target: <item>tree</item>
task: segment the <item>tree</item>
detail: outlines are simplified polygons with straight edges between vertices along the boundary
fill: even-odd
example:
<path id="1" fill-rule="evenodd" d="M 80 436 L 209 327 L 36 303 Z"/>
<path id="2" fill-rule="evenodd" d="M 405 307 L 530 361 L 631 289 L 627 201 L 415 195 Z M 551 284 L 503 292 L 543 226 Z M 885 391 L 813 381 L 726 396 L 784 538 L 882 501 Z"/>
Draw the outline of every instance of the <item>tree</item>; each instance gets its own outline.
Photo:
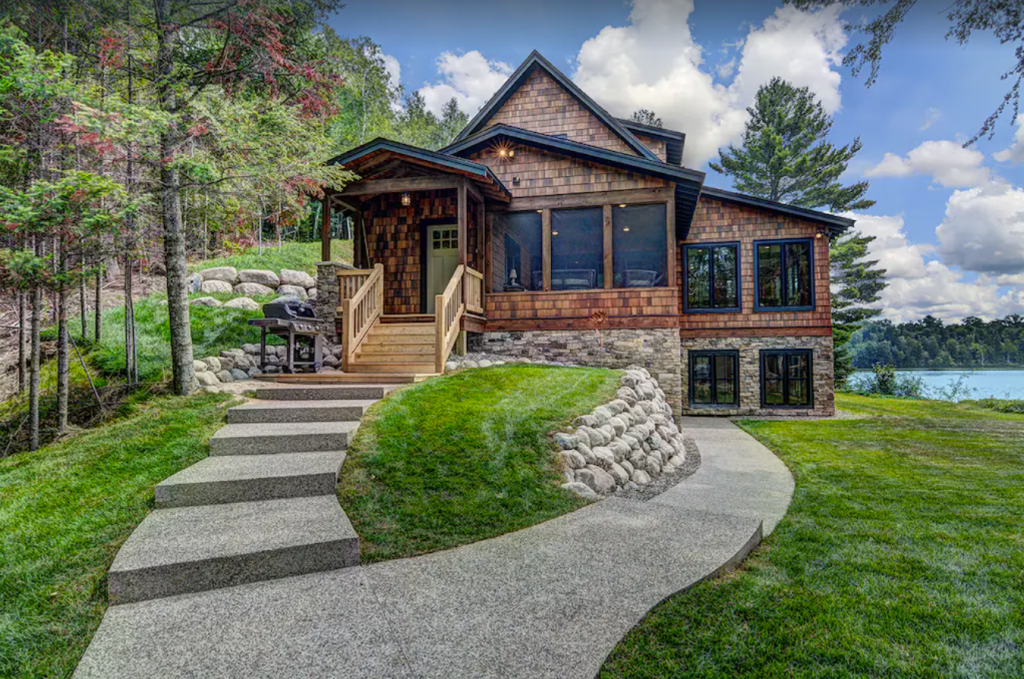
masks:
<path id="1" fill-rule="evenodd" d="M 437 148 L 442 148 L 450 144 L 458 134 L 469 123 L 469 116 L 459 108 L 457 100 L 453 97 L 444 105 L 438 131 Z"/>
<path id="2" fill-rule="evenodd" d="M 736 190 L 747 194 L 808 208 L 827 208 L 833 211 L 866 209 L 875 202 L 864 198 L 869 185 L 866 181 L 843 187 L 839 181 L 848 164 L 862 147 L 859 137 L 846 146 L 837 147 L 827 140 L 833 120 L 807 87 L 798 88 L 777 76 L 758 90 L 754 105 L 747 110 L 750 115 L 740 148 L 733 145 L 720 150 L 720 162 L 710 162 L 712 169 L 732 177 Z"/>
<path id="3" fill-rule="evenodd" d="M 662 119 L 656 115 L 653 111 L 644 108 L 636 111 L 631 115 L 630 120 L 633 122 L 659 128 L 663 127 Z"/>
<path id="4" fill-rule="evenodd" d="M 832 286 L 832 319 L 833 323 L 835 384 L 842 385 L 854 370 L 853 359 L 846 346 L 853 333 L 867 321 L 879 315 L 881 310 L 874 306 L 880 300 L 880 294 L 886 287 L 885 270 L 877 267 L 878 260 L 868 260 L 868 246 L 876 238 L 854 232 L 844 235 L 832 243 L 830 250 L 831 282 Z"/>
<path id="5" fill-rule="evenodd" d="M 1010 86 L 995 110 L 982 124 L 979 130 L 964 146 L 970 145 L 982 137 L 993 138 L 997 123 L 1009 106 L 1012 113 L 1011 122 L 1016 119 L 1020 111 L 1021 84 L 1024 79 L 1024 11 L 1019 3 L 1011 0 L 952 0 L 940 7 L 949 25 L 945 35 L 947 40 L 952 39 L 962 46 L 967 45 L 975 33 L 988 33 L 1001 43 L 1015 45 L 1015 63 L 1001 74 L 1001 79 L 1008 81 Z M 854 46 L 843 58 L 843 65 L 850 67 L 854 75 L 858 75 L 866 66 L 870 70 L 865 84 L 869 87 L 876 82 L 880 72 L 883 50 L 895 37 L 897 28 L 916 5 L 921 4 L 920 12 L 926 15 L 936 9 L 932 4 L 915 0 L 788 0 L 800 9 L 809 9 L 840 4 L 850 7 L 871 7 L 879 5 L 890 5 L 878 16 L 872 20 L 857 24 L 847 23 L 845 27 L 848 32 L 858 31 L 867 34 L 867 40 Z"/>

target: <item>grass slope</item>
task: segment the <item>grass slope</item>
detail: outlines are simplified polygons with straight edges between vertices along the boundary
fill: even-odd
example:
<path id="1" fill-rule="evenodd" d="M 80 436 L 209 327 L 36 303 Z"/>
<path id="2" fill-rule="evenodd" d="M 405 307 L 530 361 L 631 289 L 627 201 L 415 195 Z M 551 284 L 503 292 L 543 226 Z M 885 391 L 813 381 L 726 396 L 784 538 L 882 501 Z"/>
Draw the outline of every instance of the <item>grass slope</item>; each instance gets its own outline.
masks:
<path id="1" fill-rule="evenodd" d="M 321 261 L 321 242 L 286 242 L 280 250 L 273 244 L 265 246 L 262 255 L 257 253 L 257 248 L 252 248 L 233 254 L 195 262 L 189 265 L 190 272 L 221 266 L 232 266 L 238 269 L 269 269 L 276 273 L 283 269 L 304 271 L 312 275 L 316 273 L 316 262 Z M 352 240 L 332 240 L 332 261 L 352 262 Z"/>
<path id="2" fill-rule="evenodd" d="M 99 623 L 106 606 L 106 573 L 118 548 L 153 506 L 153 486 L 168 476 L 206 456 L 208 437 L 222 425 L 226 396 L 207 394 L 193 397 L 153 399 L 119 421 L 49 447 L 0 460 L 0 638 L 0 677 L 69 677 Z"/>
<path id="3" fill-rule="evenodd" d="M 837 396 L 837 406 L 864 419 L 828 421 L 748 421 L 741 425 L 779 455 L 796 476 L 796 492 L 787 517 L 737 573 L 697 586 L 662 603 L 618 645 L 602 669 L 602 677 L 1024 677 L 1024 539 L 1020 528 L 1024 508 L 1024 418 L 951 403 Z"/>
<path id="4" fill-rule="evenodd" d="M 558 487 L 562 479 L 547 435 L 582 413 L 614 398 L 619 374 L 610 370 L 554 368 L 541 366 L 507 365 L 453 374 L 402 390 L 374 406 L 364 418 L 343 468 L 339 494 L 342 505 L 360 536 L 364 562 L 408 556 L 470 543 L 533 525 L 580 507 L 584 502 Z"/>

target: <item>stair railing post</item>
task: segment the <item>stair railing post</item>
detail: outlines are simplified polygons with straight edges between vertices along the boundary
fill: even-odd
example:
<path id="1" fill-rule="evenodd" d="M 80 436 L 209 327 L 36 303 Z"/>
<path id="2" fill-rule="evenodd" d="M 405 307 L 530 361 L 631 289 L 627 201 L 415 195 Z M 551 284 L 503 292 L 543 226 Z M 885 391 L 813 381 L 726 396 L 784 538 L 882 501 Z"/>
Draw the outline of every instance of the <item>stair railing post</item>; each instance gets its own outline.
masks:
<path id="1" fill-rule="evenodd" d="M 444 373 L 445 355 L 444 357 L 446 335 L 445 308 L 445 298 L 443 294 L 438 294 L 435 298 L 435 335 L 436 339 L 435 354 L 435 373 Z"/>
<path id="2" fill-rule="evenodd" d="M 343 341 L 342 364 L 342 372 L 348 371 L 350 363 L 350 353 L 352 350 L 354 342 L 353 316 L 351 298 L 343 300 Z"/>

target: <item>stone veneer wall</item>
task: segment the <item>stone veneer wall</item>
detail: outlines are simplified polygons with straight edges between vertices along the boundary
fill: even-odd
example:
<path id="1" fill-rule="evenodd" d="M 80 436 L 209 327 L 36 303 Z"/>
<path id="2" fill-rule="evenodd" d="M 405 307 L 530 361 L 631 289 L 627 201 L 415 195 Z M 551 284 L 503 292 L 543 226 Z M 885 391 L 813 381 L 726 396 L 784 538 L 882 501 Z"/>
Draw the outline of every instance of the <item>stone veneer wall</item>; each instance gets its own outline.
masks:
<path id="1" fill-rule="evenodd" d="M 337 273 L 339 269 L 351 269 L 351 266 L 337 262 L 317 262 L 317 297 L 314 308 L 318 319 L 329 339 L 333 341 L 336 339 L 336 323 L 337 309 L 340 303 L 340 290 Z"/>
<path id="2" fill-rule="evenodd" d="M 831 336 L 812 337 L 752 337 L 682 338 L 680 342 L 681 356 L 680 367 L 683 414 L 692 415 L 745 415 L 749 414 L 794 416 L 805 415 L 833 415 L 835 411 L 834 402 L 834 382 L 833 341 Z M 773 409 L 761 407 L 760 375 L 760 353 L 761 349 L 812 349 L 812 385 L 814 406 L 810 409 L 781 408 Z M 740 403 L 738 408 L 705 407 L 689 408 L 689 368 L 688 355 L 690 350 L 739 350 Z"/>
<path id="3" fill-rule="evenodd" d="M 680 370 L 680 342 L 678 328 L 652 328 L 648 329 L 608 329 L 599 331 L 591 330 L 549 331 L 510 331 L 470 333 L 468 339 L 469 351 L 490 353 L 511 358 L 526 358 L 536 361 L 562 362 L 588 366 L 622 369 L 632 366 L 645 367 L 663 390 L 676 418 L 680 415 L 682 404 Z"/>

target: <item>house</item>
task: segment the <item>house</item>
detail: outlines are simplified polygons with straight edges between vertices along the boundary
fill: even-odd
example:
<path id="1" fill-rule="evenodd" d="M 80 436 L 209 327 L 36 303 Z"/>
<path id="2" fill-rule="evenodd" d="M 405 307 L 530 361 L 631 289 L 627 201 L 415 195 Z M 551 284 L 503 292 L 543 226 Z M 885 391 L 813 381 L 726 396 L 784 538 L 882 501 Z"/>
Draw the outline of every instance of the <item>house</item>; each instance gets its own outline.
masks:
<path id="1" fill-rule="evenodd" d="M 323 262 L 319 264 L 318 315 L 342 336 L 344 372 L 409 377 L 442 372 L 450 352 L 458 349 L 610 367 L 643 364 L 656 376 L 678 414 L 829 414 L 833 412 L 833 350 L 829 287 L 829 241 L 854 223 L 849 219 L 704 186 L 705 174 L 681 165 L 686 134 L 614 118 L 540 55 L 534 51 L 448 147 L 434 152 L 379 138 L 333 159 L 362 178 L 325 196 Z M 343 210 L 355 217 L 355 270 L 330 262 L 329 217 L 332 210 Z"/>

